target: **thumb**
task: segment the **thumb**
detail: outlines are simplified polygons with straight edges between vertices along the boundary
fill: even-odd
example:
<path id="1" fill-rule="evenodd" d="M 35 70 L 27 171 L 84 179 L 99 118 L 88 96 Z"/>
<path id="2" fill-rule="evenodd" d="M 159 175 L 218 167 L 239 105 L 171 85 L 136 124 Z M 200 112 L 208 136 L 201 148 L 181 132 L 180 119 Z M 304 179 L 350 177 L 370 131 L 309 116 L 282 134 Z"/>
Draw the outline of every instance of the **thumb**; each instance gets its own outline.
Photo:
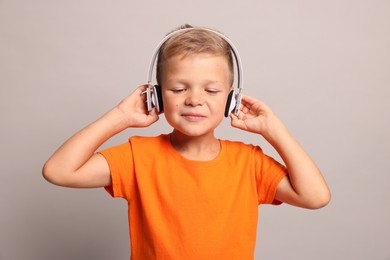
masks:
<path id="1" fill-rule="evenodd" d="M 237 128 L 241 129 L 245 129 L 245 123 L 235 115 L 232 113 L 230 114 L 231 122 L 231 126 Z"/>
<path id="2" fill-rule="evenodd" d="M 149 113 L 146 118 L 146 120 L 148 124 L 152 124 L 159 120 L 159 113 L 158 113 L 156 108 L 154 107 Z"/>

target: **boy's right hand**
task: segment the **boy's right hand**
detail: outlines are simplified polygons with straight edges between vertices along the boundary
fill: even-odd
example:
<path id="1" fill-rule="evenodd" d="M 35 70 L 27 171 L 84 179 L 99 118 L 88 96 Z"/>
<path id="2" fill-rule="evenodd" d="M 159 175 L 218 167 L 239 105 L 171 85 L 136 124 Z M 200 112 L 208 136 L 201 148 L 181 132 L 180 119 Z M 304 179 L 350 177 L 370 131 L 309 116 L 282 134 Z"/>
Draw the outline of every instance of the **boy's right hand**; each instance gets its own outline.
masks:
<path id="1" fill-rule="evenodd" d="M 159 118 L 156 108 L 153 108 L 152 111 L 148 112 L 146 104 L 146 95 L 142 93 L 150 86 L 148 85 L 143 85 L 138 87 L 135 91 L 119 103 L 115 108 L 123 117 L 123 122 L 126 128 L 133 127 L 133 128 L 142 127 L 146 127 L 156 122 Z"/>
<path id="2" fill-rule="evenodd" d="M 142 93 L 149 86 L 140 86 L 136 90 L 113 109 L 97 120 L 79 131 L 66 141 L 47 161 L 43 169 L 43 176 L 50 182 L 57 185 L 69 187 L 89 188 L 96 187 L 103 187 L 111 184 L 111 178 L 109 166 L 103 156 L 94 152 L 106 141 L 114 135 L 123 130 L 129 127 L 146 127 L 157 121 L 159 117 L 155 108 L 149 114 L 145 103 L 146 97 Z"/>

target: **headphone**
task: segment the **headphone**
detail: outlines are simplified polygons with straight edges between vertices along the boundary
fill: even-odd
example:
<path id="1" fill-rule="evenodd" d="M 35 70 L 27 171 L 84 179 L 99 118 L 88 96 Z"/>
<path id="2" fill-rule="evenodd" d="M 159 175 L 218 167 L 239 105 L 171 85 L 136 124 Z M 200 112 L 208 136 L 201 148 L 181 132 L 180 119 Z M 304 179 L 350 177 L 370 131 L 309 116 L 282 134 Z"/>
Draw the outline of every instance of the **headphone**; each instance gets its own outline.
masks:
<path id="1" fill-rule="evenodd" d="M 147 77 L 147 85 L 152 86 L 147 88 L 145 92 L 146 94 L 146 98 L 147 108 L 149 112 L 155 107 L 159 113 L 163 111 L 163 103 L 161 90 L 161 86 L 151 84 L 152 79 L 153 69 L 155 66 L 156 60 L 159 53 L 162 45 L 172 37 L 177 34 L 187 31 L 193 30 L 198 28 L 183 28 L 185 29 L 180 29 L 173 32 L 164 37 L 161 41 L 157 46 L 153 54 L 150 65 L 149 70 Z M 213 33 L 217 35 L 226 41 L 229 45 L 234 57 L 236 62 L 237 72 L 237 91 L 233 90 L 229 93 L 225 109 L 225 117 L 229 117 L 229 114 L 233 112 L 237 117 L 240 109 L 242 95 L 241 93 L 243 86 L 243 81 L 241 60 L 237 50 L 231 40 L 224 35 L 216 31 L 206 28 L 200 28 L 202 30 L 208 31 Z"/>

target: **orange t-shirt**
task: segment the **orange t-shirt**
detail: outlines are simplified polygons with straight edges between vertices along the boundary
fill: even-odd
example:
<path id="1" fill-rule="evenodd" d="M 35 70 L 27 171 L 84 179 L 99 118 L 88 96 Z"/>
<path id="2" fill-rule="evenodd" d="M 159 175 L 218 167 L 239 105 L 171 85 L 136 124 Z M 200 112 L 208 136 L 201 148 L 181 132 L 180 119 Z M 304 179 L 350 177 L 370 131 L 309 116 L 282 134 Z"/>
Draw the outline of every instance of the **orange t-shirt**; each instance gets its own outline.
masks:
<path id="1" fill-rule="evenodd" d="M 131 137 L 127 143 L 107 149 L 101 152 L 108 162 L 111 171 L 112 185 L 105 188 L 112 196 L 124 198 L 128 201 L 128 216 L 131 246 L 131 260 L 174 259 L 182 260 L 191 259 L 201 260 L 230 259 L 239 260 L 253 259 L 256 237 L 258 214 L 258 204 L 267 203 L 279 204 L 274 198 L 277 185 L 286 174 L 285 167 L 263 153 L 259 147 L 231 141 L 221 140 L 221 150 L 219 155 L 211 161 L 195 161 L 184 158 L 171 146 L 169 134 L 156 137 Z"/>

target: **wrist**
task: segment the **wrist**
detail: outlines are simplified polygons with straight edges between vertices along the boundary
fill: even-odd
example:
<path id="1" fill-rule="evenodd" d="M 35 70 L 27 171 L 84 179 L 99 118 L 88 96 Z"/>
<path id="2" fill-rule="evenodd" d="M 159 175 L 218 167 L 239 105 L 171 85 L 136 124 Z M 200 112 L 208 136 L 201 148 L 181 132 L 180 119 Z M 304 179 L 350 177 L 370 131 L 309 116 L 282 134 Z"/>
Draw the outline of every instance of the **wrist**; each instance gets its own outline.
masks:
<path id="1" fill-rule="evenodd" d="M 278 118 L 274 118 L 272 121 L 268 123 L 267 128 L 267 132 L 266 130 L 264 134 L 262 134 L 265 139 L 273 146 L 275 147 L 275 148 L 279 146 L 279 144 L 283 144 L 287 139 L 291 137 L 291 136 L 288 130 L 285 126 Z"/>
<path id="2" fill-rule="evenodd" d="M 120 132 L 128 128 L 128 120 L 127 116 L 118 108 L 116 107 L 106 113 L 101 119 L 104 125 L 106 125 L 107 129 L 110 129 L 110 132 L 112 132 L 115 134 Z"/>

